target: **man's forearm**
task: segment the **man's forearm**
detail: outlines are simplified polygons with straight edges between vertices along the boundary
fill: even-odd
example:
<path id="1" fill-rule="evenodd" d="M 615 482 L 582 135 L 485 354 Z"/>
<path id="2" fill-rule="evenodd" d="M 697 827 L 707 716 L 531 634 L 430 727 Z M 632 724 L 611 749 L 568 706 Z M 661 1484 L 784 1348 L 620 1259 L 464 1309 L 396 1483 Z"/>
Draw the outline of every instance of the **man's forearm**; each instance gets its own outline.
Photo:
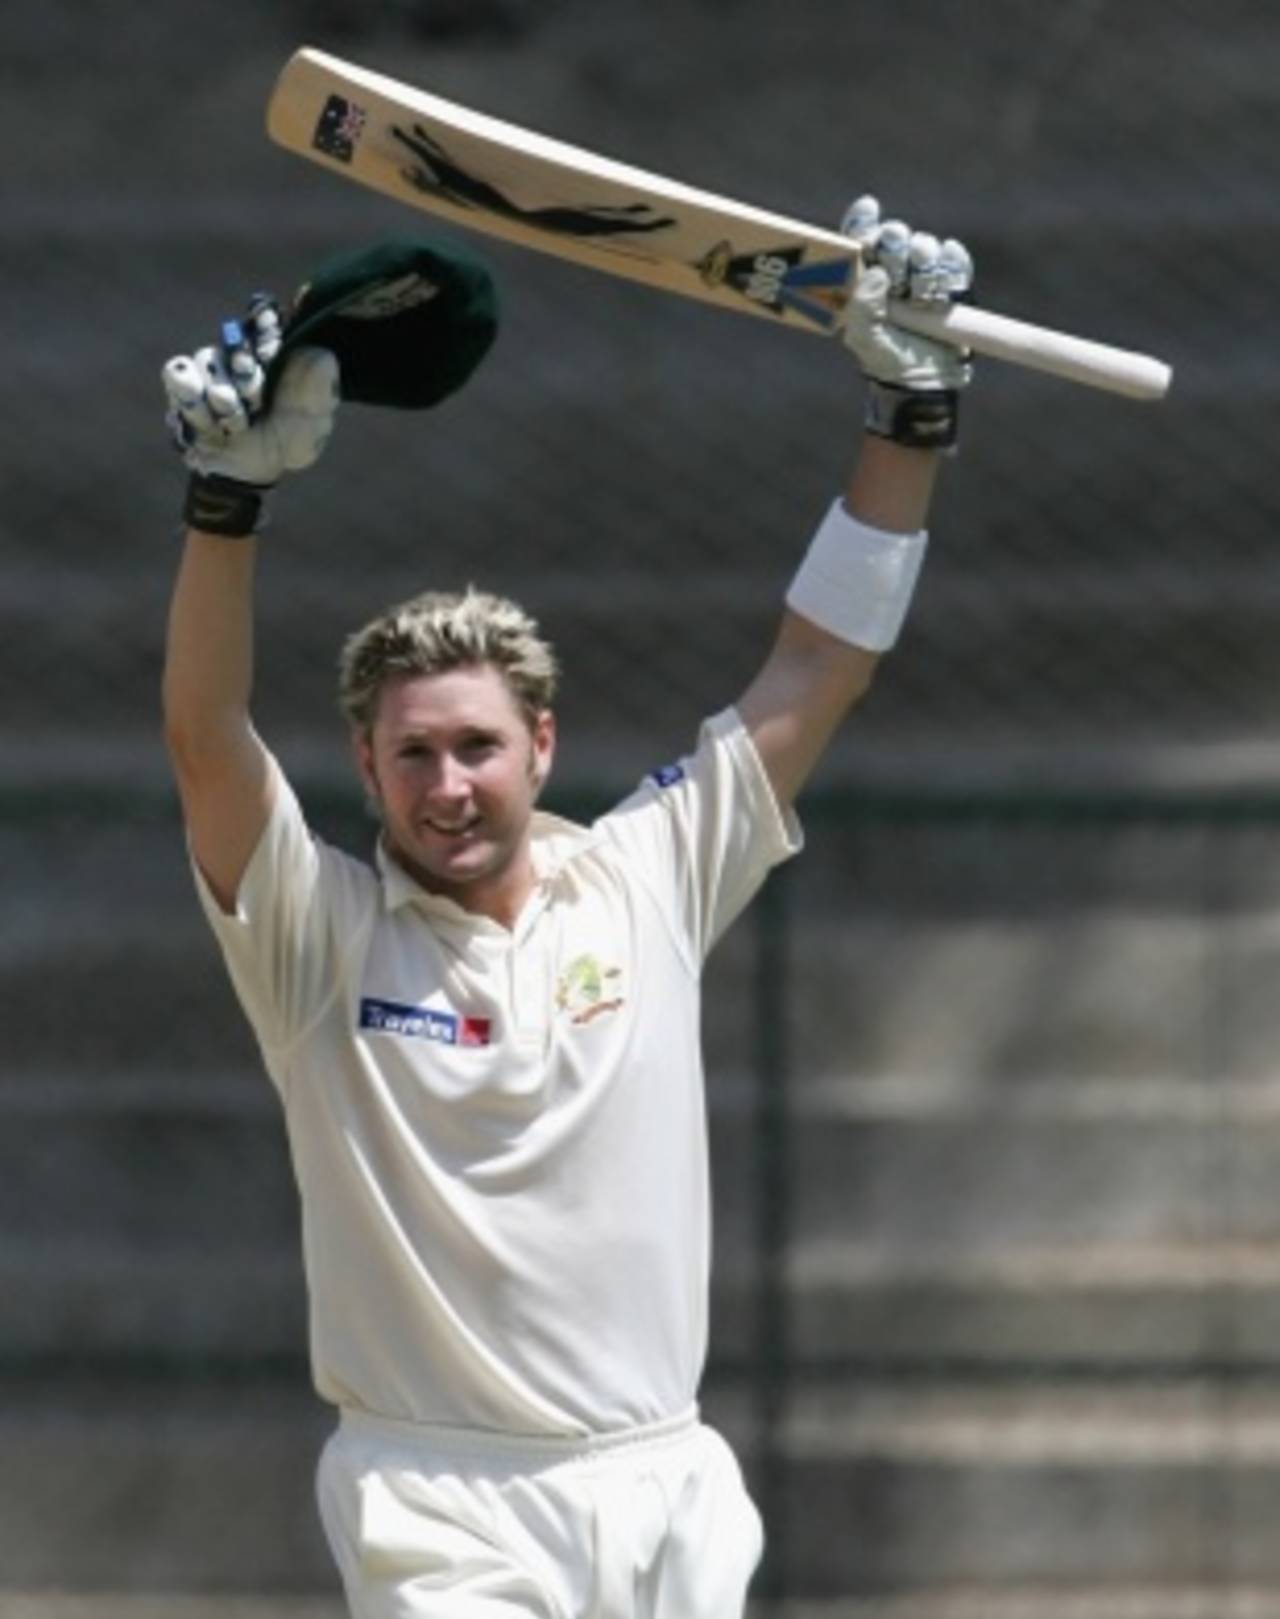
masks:
<path id="1" fill-rule="evenodd" d="M 930 506 L 942 460 L 939 452 L 904 447 L 886 439 L 868 433 L 864 438 L 845 490 L 844 499 L 851 516 L 870 527 L 893 533 L 911 534 L 927 527 Z"/>
<path id="2" fill-rule="evenodd" d="M 257 544 L 253 539 L 233 541 L 188 530 L 170 607 L 163 684 L 165 725 L 171 740 L 191 749 L 213 745 L 247 726 L 253 675 L 253 597 Z"/>

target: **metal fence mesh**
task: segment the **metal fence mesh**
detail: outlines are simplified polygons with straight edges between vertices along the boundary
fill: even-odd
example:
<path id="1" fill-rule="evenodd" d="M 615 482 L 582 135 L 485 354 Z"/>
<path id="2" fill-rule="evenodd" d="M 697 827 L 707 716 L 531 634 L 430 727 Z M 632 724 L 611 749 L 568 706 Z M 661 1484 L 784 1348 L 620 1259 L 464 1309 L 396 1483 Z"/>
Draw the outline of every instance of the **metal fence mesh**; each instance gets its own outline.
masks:
<path id="1" fill-rule="evenodd" d="M 922 3 L 617 0 L 191 1 L 121 13 L 86 0 L 56 0 L 0 18 L 6 122 L 1 268 L 9 384 L 0 407 L 0 855 L 7 878 L 0 916 L 0 1381 L 0 1612 L 63 1619 L 49 1590 L 276 1594 L 331 1587 L 304 1491 L 316 1419 L 305 1399 L 295 1209 L 272 1104 L 191 895 L 157 730 L 157 683 L 182 471 L 163 443 L 158 368 L 262 285 L 286 295 L 329 252 L 398 231 L 441 232 L 268 146 L 261 114 L 275 71 L 307 41 L 515 122 L 790 215 L 833 221 L 857 190 L 970 243 L 987 306 L 1162 356 L 1176 368 L 1170 400 L 1144 407 L 984 362 L 939 499 L 930 559 L 904 641 L 824 767 L 810 804 L 810 848 L 713 962 L 708 1008 L 721 1258 L 709 1407 L 742 1444 L 776 1532 L 762 1595 L 885 1615 L 1111 1612 L 1222 1615 L 1224 1594 L 1279 1612 L 1276 1323 L 1275 735 L 1277 700 L 1272 249 L 1280 226 L 1279 39 L 1269 7 L 1232 0 Z M 339 638 L 389 599 L 473 580 L 524 599 L 559 646 L 567 669 L 559 792 L 567 808 L 600 804 L 678 749 L 754 672 L 805 538 L 842 478 L 861 410 L 857 375 L 837 348 L 497 245 L 481 244 L 504 297 L 499 344 L 467 390 L 431 416 L 349 409 L 321 469 L 279 492 L 262 568 L 259 719 L 329 832 L 366 841 L 331 697 Z M 86 1455 L 101 1469 L 69 1535 L 50 1528 Z"/>

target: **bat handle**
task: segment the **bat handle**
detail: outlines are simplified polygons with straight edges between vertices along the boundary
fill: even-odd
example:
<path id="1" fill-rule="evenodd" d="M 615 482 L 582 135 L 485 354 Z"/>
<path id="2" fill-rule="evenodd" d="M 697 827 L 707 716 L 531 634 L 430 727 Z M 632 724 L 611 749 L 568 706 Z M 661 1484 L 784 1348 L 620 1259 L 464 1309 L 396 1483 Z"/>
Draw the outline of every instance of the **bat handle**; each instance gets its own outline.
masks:
<path id="1" fill-rule="evenodd" d="M 913 331 L 1008 362 L 1045 372 L 1088 386 L 1143 400 L 1159 400 L 1169 391 L 1172 368 L 1151 356 L 1124 350 L 1001 316 L 969 305 L 957 304 L 940 311 L 912 305 L 894 308 L 893 322 Z"/>

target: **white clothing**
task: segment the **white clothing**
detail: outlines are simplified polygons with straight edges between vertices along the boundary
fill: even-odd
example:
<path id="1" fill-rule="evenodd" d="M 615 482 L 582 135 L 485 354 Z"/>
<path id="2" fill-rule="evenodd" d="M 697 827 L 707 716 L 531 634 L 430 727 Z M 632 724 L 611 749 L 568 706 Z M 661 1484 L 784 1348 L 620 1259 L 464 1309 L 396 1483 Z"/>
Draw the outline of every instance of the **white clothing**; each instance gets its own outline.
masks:
<path id="1" fill-rule="evenodd" d="M 731 1619 L 743 1610 L 747 1587 L 762 1550 L 761 1524 L 727 1444 L 690 1412 L 663 1424 L 602 1440 L 510 1440 L 465 1431 L 424 1429 L 348 1411 L 324 1451 L 317 1480 L 321 1514 L 355 1619 L 631 1619 Z"/>
<path id="2" fill-rule="evenodd" d="M 377 871 L 311 837 L 293 793 L 279 776 L 269 822 L 228 916 L 201 880 L 203 903 L 283 1104 L 302 1205 L 313 1367 L 318 1393 L 342 1407 L 406 1421 L 515 1435 L 595 1436 L 666 1421 L 694 1405 L 706 1351 L 710 1232 L 698 979 L 705 954 L 775 865 L 800 846 L 794 822 L 779 811 L 753 744 L 733 709 L 705 723 L 696 754 L 655 775 L 590 830 L 538 813 L 532 842 L 538 885 L 512 931 L 426 892 L 382 855 Z"/>

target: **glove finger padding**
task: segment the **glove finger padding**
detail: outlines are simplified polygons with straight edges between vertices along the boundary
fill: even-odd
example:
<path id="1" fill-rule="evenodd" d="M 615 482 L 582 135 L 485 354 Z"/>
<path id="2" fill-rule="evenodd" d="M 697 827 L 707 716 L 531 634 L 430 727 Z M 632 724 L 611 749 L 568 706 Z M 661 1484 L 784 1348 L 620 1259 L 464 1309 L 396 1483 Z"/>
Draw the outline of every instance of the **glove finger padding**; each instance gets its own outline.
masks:
<path id="1" fill-rule="evenodd" d="M 844 314 L 842 336 L 868 381 L 867 427 L 872 432 L 915 448 L 949 448 L 955 443 L 958 396 L 971 380 L 972 367 L 969 353 L 910 331 L 894 321 L 894 307 L 908 303 L 937 310 L 966 294 L 972 282 L 973 261 L 964 245 L 952 237 L 943 242 L 929 232 L 914 231 L 900 219 L 883 220 L 878 200 L 866 194 L 856 199 L 845 212 L 841 227 L 861 246 L 864 265 Z"/>
<path id="2" fill-rule="evenodd" d="M 892 320 L 892 291 L 889 271 L 874 264 L 859 276 L 845 319 L 844 338 L 867 378 L 907 389 L 960 389 L 971 380 L 972 367 L 965 353 L 949 345 L 939 343 L 895 325 Z"/>
<path id="3" fill-rule="evenodd" d="M 205 399 L 203 375 L 192 356 L 180 355 L 169 359 L 162 371 L 162 382 L 168 404 L 166 422 L 177 446 L 184 451 L 197 436 L 213 434 L 217 425 Z"/>
<path id="4" fill-rule="evenodd" d="M 251 298 L 244 322 L 255 357 L 261 366 L 267 368 L 274 362 L 280 351 L 282 340 L 282 323 L 279 305 L 270 294 L 259 292 Z"/>
<path id="5" fill-rule="evenodd" d="M 871 194 L 862 194 L 854 199 L 846 209 L 839 226 L 840 232 L 855 239 L 867 250 L 873 246 L 881 224 L 881 214 L 879 200 Z"/>
<path id="6" fill-rule="evenodd" d="M 265 488 L 274 485 L 285 471 L 298 471 L 316 462 L 332 432 L 339 399 L 339 374 L 336 358 L 324 349 L 302 348 L 292 352 L 282 371 L 270 411 L 262 418 L 229 437 L 218 430 L 197 436 L 187 447 L 184 458 L 192 471 Z"/>
<path id="7" fill-rule="evenodd" d="M 863 247 L 864 265 L 847 310 L 843 337 L 868 377 L 906 387 L 964 387 L 972 371 L 966 356 L 956 349 L 893 326 L 893 305 L 899 298 L 936 306 L 966 295 L 973 281 L 973 260 L 964 245 L 952 237 L 943 243 L 929 233 L 912 230 L 899 220 L 880 222 L 878 204 L 867 196 L 853 203 L 844 218 L 855 227 L 849 232 Z"/>
<path id="8" fill-rule="evenodd" d="M 947 296 L 953 300 L 966 298 L 972 289 L 974 270 L 972 257 L 966 246 L 955 238 L 949 238 L 941 244 L 939 267 L 945 276 L 947 284 Z"/>
<path id="9" fill-rule="evenodd" d="M 162 369 L 162 382 L 168 402 L 167 422 L 179 448 L 185 450 L 199 441 L 220 444 L 249 425 L 233 383 L 222 371 L 214 349 L 205 348 L 192 355 L 173 356 Z"/>
<path id="10" fill-rule="evenodd" d="M 224 322 L 220 346 L 207 345 L 191 355 L 173 356 L 162 369 L 162 381 L 168 401 L 168 423 L 182 450 L 202 441 L 221 443 L 246 430 L 260 411 L 267 377 L 257 351 L 239 321 Z"/>
<path id="11" fill-rule="evenodd" d="M 304 469 L 319 457 L 331 433 L 339 400 L 339 369 L 335 357 L 325 349 L 301 348 L 292 354 L 281 373 L 272 410 L 244 430 L 228 438 L 218 429 L 195 438 L 183 452 L 190 474 L 183 514 L 188 527 L 230 539 L 243 539 L 261 526 L 263 497 L 285 472 Z"/>
<path id="12" fill-rule="evenodd" d="M 243 370 L 238 375 L 232 368 L 232 363 L 224 349 L 210 346 L 198 350 L 193 359 L 202 384 L 204 402 L 216 428 L 227 438 L 247 430 L 251 413 L 245 396 L 253 393 L 253 372 L 246 376 Z M 246 355 L 249 364 L 256 371 L 256 362 Z"/>

